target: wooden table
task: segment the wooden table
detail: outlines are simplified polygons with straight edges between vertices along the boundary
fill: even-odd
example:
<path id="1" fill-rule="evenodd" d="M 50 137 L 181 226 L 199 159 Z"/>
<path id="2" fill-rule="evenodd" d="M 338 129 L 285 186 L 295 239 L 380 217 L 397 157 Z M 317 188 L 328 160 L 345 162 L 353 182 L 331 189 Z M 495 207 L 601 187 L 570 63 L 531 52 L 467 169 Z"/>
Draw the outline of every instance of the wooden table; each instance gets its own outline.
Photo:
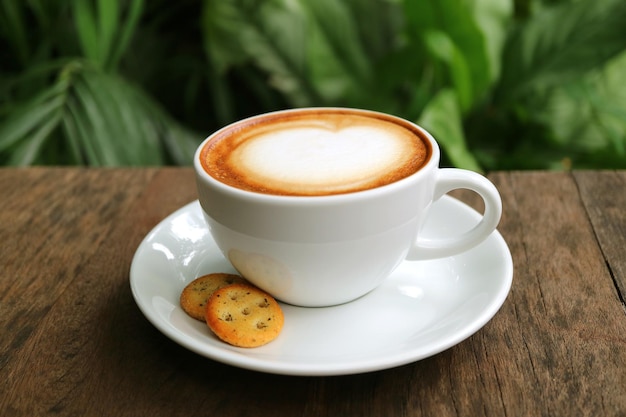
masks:
<path id="1" fill-rule="evenodd" d="M 175 416 L 207 415 L 226 416 L 539 416 L 626 415 L 626 172 L 499 172 L 488 175 L 503 195 L 504 214 L 499 229 L 509 246 L 516 266 L 510 295 L 494 318 L 471 338 L 433 357 L 393 369 L 357 375 L 330 377 L 297 377 L 265 374 L 220 364 L 189 351 L 166 338 L 146 320 L 134 302 L 129 285 L 129 269 L 134 252 L 145 235 L 168 214 L 197 197 L 191 168 L 117 169 L 39 168 L 18 169 L 0 168 L 0 416 L 52 415 Z"/>

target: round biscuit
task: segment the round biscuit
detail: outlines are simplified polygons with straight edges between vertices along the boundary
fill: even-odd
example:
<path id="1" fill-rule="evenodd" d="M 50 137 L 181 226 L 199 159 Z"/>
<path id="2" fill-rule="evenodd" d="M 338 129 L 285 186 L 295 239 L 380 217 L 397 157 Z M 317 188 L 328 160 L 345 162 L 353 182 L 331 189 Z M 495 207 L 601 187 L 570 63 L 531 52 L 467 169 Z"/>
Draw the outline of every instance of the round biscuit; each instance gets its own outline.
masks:
<path id="1" fill-rule="evenodd" d="M 205 314 L 206 302 L 214 291 L 225 286 L 237 283 L 244 283 L 248 281 L 238 275 L 223 273 L 211 273 L 197 278 L 187 284 L 181 293 L 180 298 L 180 304 L 182 309 L 191 317 L 201 321 L 205 321 Z"/>
<path id="2" fill-rule="evenodd" d="M 206 323 L 216 336 L 225 342 L 238 347 L 256 347 L 264 345 L 277 338 L 283 328 L 284 318 L 281 307 L 273 297 L 256 287 L 246 284 L 235 284 L 216 290 L 209 299 L 206 306 Z"/>

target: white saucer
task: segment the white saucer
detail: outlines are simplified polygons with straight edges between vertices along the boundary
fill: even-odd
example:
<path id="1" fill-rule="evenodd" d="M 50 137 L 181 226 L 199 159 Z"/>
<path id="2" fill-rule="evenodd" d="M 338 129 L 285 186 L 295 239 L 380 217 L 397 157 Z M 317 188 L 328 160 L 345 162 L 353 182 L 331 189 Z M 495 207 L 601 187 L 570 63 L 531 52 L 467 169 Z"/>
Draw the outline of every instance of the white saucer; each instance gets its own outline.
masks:
<path id="1" fill-rule="evenodd" d="M 293 375 L 335 375 L 361 373 L 399 366 L 434 355 L 464 340 L 484 326 L 497 312 L 506 298 L 512 282 L 513 266 L 510 252 L 502 236 L 496 231 L 482 244 L 461 255 L 434 261 L 404 262 L 383 285 L 358 300 L 340 306 L 324 308 L 305 308 L 283 305 L 285 320 L 283 331 L 275 341 L 259 348 L 247 349 L 233 347 L 218 340 L 204 324 L 187 316 L 179 306 L 179 296 L 184 286 L 195 277 L 211 272 L 236 272 L 218 250 L 206 226 L 197 200 L 181 208 L 166 218 L 149 233 L 137 249 L 130 270 L 130 285 L 136 302 L 143 313 L 154 326 L 177 343 L 199 354 L 220 362 L 262 372 Z M 471 227 L 481 217 L 474 210 L 449 196 L 445 196 L 434 205 L 424 231 L 427 236 L 446 236 Z"/>

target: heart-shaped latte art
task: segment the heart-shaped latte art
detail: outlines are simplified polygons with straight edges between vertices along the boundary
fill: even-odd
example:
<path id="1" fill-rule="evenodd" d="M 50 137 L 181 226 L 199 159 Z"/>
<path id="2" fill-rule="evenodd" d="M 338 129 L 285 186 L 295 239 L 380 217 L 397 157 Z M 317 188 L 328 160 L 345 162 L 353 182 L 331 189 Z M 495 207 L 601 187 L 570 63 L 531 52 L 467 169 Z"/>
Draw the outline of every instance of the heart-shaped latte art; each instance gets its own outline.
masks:
<path id="1" fill-rule="evenodd" d="M 376 124 L 353 125 L 338 128 L 334 126 L 285 126 L 247 138 L 233 154 L 231 162 L 242 174 L 249 178 L 255 178 L 260 184 L 267 184 L 273 188 L 306 193 L 332 192 L 357 188 L 376 179 L 385 177 L 391 172 L 409 163 L 415 152 L 415 137 L 407 131 L 395 125 L 388 125 Z"/>

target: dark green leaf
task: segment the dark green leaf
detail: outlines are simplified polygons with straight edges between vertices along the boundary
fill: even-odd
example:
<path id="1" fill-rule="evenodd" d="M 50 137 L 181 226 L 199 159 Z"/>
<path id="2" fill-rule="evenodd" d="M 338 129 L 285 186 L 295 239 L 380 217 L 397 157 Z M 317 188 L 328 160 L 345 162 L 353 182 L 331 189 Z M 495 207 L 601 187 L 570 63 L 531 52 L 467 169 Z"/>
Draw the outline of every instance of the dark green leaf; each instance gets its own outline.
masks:
<path id="1" fill-rule="evenodd" d="M 216 69 L 217 75 L 223 75 L 226 70 L 235 65 L 239 65 L 249 59 L 239 36 L 241 30 L 244 30 L 249 24 L 242 14 L 237 2 L 229 0 L 205 0 L 202 17 L 203 39 L 206 52 L 212 63 Z"/>
<path id="2" fill-rule="evenodd" d="M 135 31 L 143 11 L 144 4 L 143 0 L 132 0 L 129 5 L 125 19 L 116 39 L 117 44 L 113 48 L 109 58 L 109 68 L 114 70 L 117 66 L 119 61 L 127 49 L 131 39 Z"/>
<path id="3" fill-rule="evenodd" d="M 340 61 L 345 72 L 362 83 L 370 81 L 371 73 L 371 69 L 366 55 L 359 39 L 358 27 L 350 10 L 345 3 L 334 0 L 318 0 L 314 1 L 306 1 L 302 3 L 308 8 L 328 43 L 328 47 L 332 50 L 336 60 Z"/>
<path id="4" fill-rule="evenodd" d="M 496 101 L 501 102 L 512 102 L 518 98 L 538 90 L 565 84 L 603 65 L 610 59 L 626 48 L 626 3 L 622 0 L 582 0 L 574 2 L 565 2 L 556 7 L 545 9 L 515 30 L 507 43 L 503 59 L 502 78 L 498 89 Z"/>
<path id="5" fill-rule="evenodd" d="M 37 96 L 9 115 L 0 125 L 0 151 L 6 150 L 7 148 L 20 141 L 37 129 L 54 115 L 58 113 L 63 105 L 65 100 L 63 93 L 66 87 L 66 83 L 60 82 L 41 93 Z"/>
<path id="6" fill-rule="evenodd" d="M 288 3 L 284 1 L 269 1 L 260 4 L 259 8 L 242 10 L 247 15 L 249 24 L 241 33 L 241 42 L 247 52 L 251 56 L 258 66 L 269 74 L 271 85 L 279 90 L 289 97 L 294 106 L 312 105 L 319 102 L 319 96 L 310 83 L 307 74 L 307 50 L 306 46 L 307 34 L 307 20 L 305 12 L 296 7 L 288 7 Z"/>
<path id="7" fill-rule="evenodd" d="M 101 166 L 105 165 L 105 161 L 101 158 L 100 153 L 91 139 L 94 133 L 90 123 L 89 118 L 80 102 L 74 97 L 69 97 L 67 104 L 67 111 L 64 117 L 64 125 L 65 129 L 76 133 L 74 140 L 77 144 L 73 145 L 73 152 L 81 157 L 88 165 L 95 166 Z"/>
<path id="8" fill-rule="evenodd" d="M 9 0 L 1 1 L 0 8 L 0 29 L 3 38 L 7 40 L 12 44 L 17 56 L 22 64 L 26 64 L 30 53 L 30 48 L 28 44 L 27 29 L 27 23 L 23 15 L 23 6 L 20 1 Z"/>
<path id="9" fill-rule="evenodd" d="M 19 143 L 13 151 L 9 160 L 9 165 L 15 165 L 22 166 L 31 165 L 35 160 L 39 154 L 45 142 L 49 137 L 50 133 L 58 126 L 61 120 L 61 112 L 57 110 L 39 124 L 35 130 L 21 141 Z"/>
<path id="10" fill-rule="evenodd" d="M 115 154 L 116 165 L 162 165 L 158 133 L 150 116 L 140 104 L 135 99 L 134 87 L 116 77 L 97 72 L 84 72 L 82 75 L 84 83 L 97 106 L 105 126 L 101 137 L 108 137 L 108 143 L 100 146 L 110 148 Z"/>
<path id="11" fill-rule="evenodd" d="M 73 165 L 83 165 L 88 162 L 85 158 L 81 149 L 81 138 L 76 121 L 74 118 L 75 109 L 72 108 L 71 99 L 67 102 L 63 113 L 62 126 L 66 136 L 70 154 L 69 159 Z"/>
<path id="12" fill-rule="evenodd" d="M 259 68 L 268 74 L 270 86 L 282 92 L 294 106 L 305 106 L 320 102 L 318 94 L 312 85 L 307 73 L 307 35 L 310 27 L 308 14 L 296 3 L 284 0 L 271 0 L 263 2 L 252 2 L 240 0 L 208 0 L 205 4 L 207 8 L 204 14 L 207 27 L 205 34 L 209 54 L 219 71 L 223 71 L 232 65 L 247 61 L 251 61 Z"/>

